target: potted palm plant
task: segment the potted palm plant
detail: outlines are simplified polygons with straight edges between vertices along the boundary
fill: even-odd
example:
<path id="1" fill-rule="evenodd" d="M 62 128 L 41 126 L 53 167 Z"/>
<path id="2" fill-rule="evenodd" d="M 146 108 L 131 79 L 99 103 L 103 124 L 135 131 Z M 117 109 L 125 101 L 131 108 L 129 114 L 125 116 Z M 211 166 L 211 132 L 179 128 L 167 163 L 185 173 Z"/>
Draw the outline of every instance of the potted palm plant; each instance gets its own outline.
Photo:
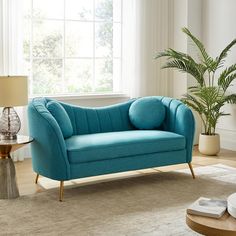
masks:
<path id="1" fill-rule="evenodd" d="M 173 68 L 185 73 L 189 74 L 196 80 L 196 85 L 188 88 L 187 94 L 183 95 L 182 101 L 198 113 L 204 126 L 199 138 L 199 151 L 204 154 L 209 155 L 216 155 L 220 149 L 220 140 L 219 136 L 216 132 L 216 125 L 220 117 L 230 115 L 222 110 L 222 107 L 227 103 L 236 104 L 236 94 L 229 93 L 228 89 L 236 77 L 236 64 L 226 67 L 225 64 L 225 60 L 229 51 L 236 43 L 236 39 L 229 43 L 216 58 L 209 56 L 202 42 L 191 33 L 187 28 L 183 28 L 182 30 L 191 40 L 198 51 L 198 59 L 193 58 L 188 54 L 171 49 L 167 49 L 164 51 L 157 54 L 155 58 L 167 57 L 167 60 L 165 64 L 162 68 Z"/>

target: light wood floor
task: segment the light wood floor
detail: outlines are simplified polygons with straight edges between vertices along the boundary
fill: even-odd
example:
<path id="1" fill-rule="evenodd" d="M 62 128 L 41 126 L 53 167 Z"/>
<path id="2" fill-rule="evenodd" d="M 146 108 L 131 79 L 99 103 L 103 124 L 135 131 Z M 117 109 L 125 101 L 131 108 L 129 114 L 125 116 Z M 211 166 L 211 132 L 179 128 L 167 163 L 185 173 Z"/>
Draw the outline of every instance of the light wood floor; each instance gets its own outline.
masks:
<path id="1" fill-rule="evenodd" d="M 34 183 L 35 178 L 35 174 L 32 169 L 31 160 L 32 159 L 27 159 L 24 161 L 15 163 L 16 169 L 17 179 L 19 187 L 20 194 L 22 195 L 26 195 L 38 192 L 45 191 L 44 189 Z M 236 152 L 227 150 L 221 150 L 221 152 L 217 155 L 219 156 L 204 156 L 200 154 L 197 150 L 196 146 L 193 155 L 193 162 L 192 160 L 193 167 L 204 166 L 216 164 L 221 163 L 229 166 L 236 167 Z M 178 165 L 175 165 L 157 168 L 142 170 L 135 171 L 135 172 L 141 174 L 139 175 L 144 175 L 159 171 L 163 172 L 175 170 L 188 168 L 188 164 L 182 164 Z M 101 181 L 101 177 L 99 177 L 97 181 Z M 127 176 L 127 173 L 123 175 Z M 58 181 L 58 185 L 59 187 L 59 183 Z"/>

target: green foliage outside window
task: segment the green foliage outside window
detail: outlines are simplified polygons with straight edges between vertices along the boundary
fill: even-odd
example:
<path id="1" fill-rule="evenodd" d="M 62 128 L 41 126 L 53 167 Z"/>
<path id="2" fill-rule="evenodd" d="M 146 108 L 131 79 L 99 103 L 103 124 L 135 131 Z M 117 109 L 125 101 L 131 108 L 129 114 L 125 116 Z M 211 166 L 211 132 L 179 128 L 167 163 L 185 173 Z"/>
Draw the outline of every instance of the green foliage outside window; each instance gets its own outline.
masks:
<path id="1" fill-rule="evenodd" d="M 94 14 L 96 19 L 95 23 L 83 19 L 92 14 L 91 10 L 84 8 L 78 9 L 78 17 L 81 21 L 76 22 L 68 20 L 65 22 L 66 29 L 65 31 L 67 35 L 63 35 L 64 21 L 58 21 L 45 19 L 44 13 L 37 10 L 33 12 L 34 18 L 27 16 L 24 18 L 32 20 L 33 28 L 33 39 L 29 40 L 30 36 L 25 37 L 23 47 L 26 62 L 31 65 L 32 75 L 32 88 L 31 92 L 33 95 L 42 94 L 48 95 L 63 94 L 78 94 L 102 92 L 113 92 L 113 33 L 113 0 L 100 0 L 96 6 Z M 87 38 L 86 31 L 93 35 L 93 28 L 95 24 L 95 40 L 94 46 L 95 54 L 95 59 L 93 59 L 93 50 L 91 46 L 87 51 L 88 55 L 80 54 L 79 49 L 85 50 L 83 46 Z M 83 24 L 85 34 L 81 35 L 86 38 L 81 43 L 78 39 L 75 35 Z M 100 55 L 96 56 L 97 52 Z M 72 31 L 68 32 L 70 28 Z M 63 48 L 65 46 L 65 53 Z"/>

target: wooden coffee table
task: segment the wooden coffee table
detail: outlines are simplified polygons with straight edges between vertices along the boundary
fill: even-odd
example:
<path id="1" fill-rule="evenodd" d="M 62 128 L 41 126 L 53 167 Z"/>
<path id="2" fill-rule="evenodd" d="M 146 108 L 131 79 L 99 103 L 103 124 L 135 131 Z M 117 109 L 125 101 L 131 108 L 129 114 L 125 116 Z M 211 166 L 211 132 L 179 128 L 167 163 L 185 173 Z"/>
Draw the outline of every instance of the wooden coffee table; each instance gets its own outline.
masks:
<path id="1" fill-rule="evenodd" d="M 189 227 L 193 230 L 201 234 L 209 236 L 236 236 L 236 219 L 231 216 L 226 212 L 220 219 L 211 218 L 202 216 L 198 216 L 194 215 L 186 214 L 186 222 Z"/>

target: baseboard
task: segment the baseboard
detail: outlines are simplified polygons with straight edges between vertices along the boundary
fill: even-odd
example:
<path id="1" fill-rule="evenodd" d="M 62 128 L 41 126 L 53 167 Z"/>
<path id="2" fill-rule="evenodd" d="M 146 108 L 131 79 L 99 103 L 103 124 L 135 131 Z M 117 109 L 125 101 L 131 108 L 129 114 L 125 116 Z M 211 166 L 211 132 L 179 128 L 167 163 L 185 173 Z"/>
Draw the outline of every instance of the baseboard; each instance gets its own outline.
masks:
<path id="1" fill-rule="evenodd" d="M 227 149 L 229 150 L 236 151 L 236 138 L 235 140 L 236 135 L 236 131 L 230 130 L 219 128 L 216 130 L 220 135 L 221 148 Z"/>

